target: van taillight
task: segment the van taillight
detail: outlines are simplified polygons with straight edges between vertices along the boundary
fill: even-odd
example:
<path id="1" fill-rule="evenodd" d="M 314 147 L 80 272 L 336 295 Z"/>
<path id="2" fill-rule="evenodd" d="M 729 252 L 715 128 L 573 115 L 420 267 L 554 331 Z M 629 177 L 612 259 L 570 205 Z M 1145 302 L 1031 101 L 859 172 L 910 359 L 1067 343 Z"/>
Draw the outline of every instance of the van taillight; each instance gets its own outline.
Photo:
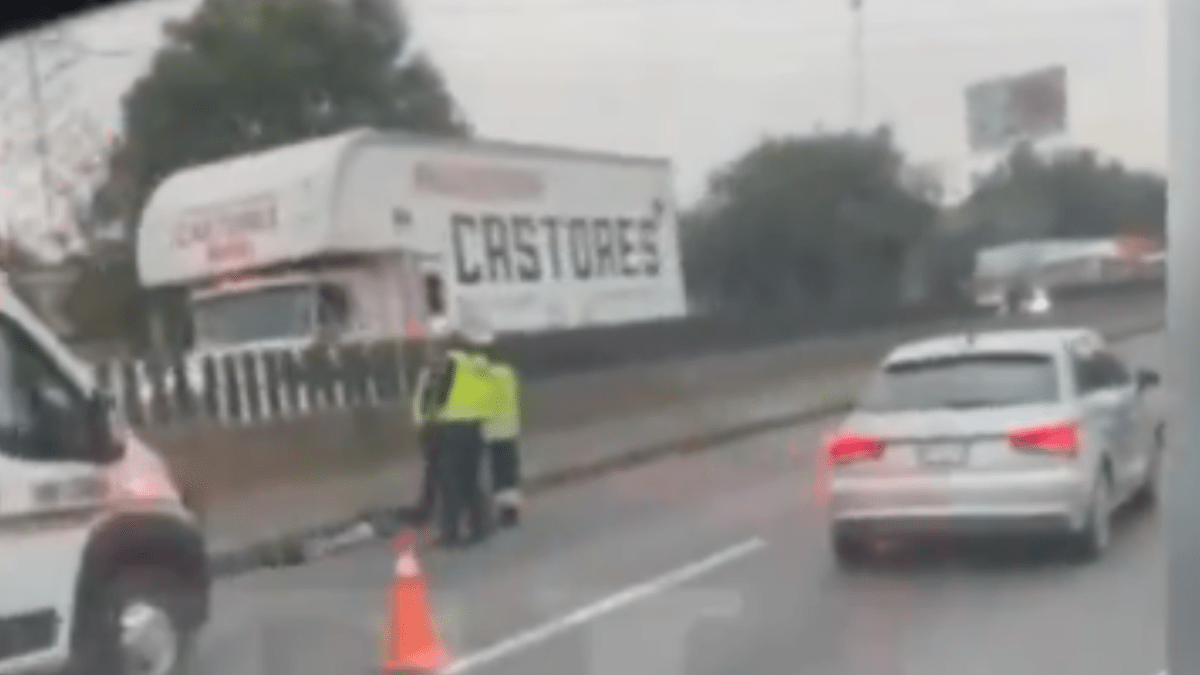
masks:
<path id="1" fill-rule="evenodd" d="M 1078 451 L 1079 437 L 1078 426 L 1074 423 L 1061 423 L 1020 429 L 1010 432 L 1009 437 L 1010 444 L 1015 448 L 1020 450 L 1041 451 L 1059 454 L 1074 454 Z"/>
<path id="2" fill-rule="evenodd" d="M 834 437 L 829 444 L 828 454 L 830 462 L 834 464 L 844 464 L 858 461 L 878 459 L 882 454 L 885 444 L 881 439 L 857 434 L 846 433 Z"/>

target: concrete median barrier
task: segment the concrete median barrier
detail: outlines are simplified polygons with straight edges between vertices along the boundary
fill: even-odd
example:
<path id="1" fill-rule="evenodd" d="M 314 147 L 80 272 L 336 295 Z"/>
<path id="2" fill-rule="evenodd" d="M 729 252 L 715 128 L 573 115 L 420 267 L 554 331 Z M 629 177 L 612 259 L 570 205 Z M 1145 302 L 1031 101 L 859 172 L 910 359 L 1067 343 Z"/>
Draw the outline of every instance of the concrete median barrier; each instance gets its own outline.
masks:
<path id="1" fill-rule="evenodd" d="M 884 351 L 900 340 L 969 327 L 960 322 L 941 322 L 934 325 L 815 340 L 740 353 L 541 381 L 530 386 L 526 396 L 530 461 L 527 486 L 530 491 L 546 490 L 670 455 L 703 450 L 762 431 L 844 411 L 858 383 Z M 402 490 L 415 490 L 414 459 L 405 410 L 356 410 L 289 421 L 286 429 L 189 429 L 172 438 L 155 437 L 187 482 L 224 481 L 207 492 L 214 505 L 227 504 L 225 520 L 255 516 L 264 523 L 255 537 L 243 534 L 219 543 L 213 566 L 224 575 L 297 563 L 395 531 L 404 521 Z M 1044 325 L 1094 325 L 1116 340 L 1162 328 L 1162 292 L 1119 297 L 1079 299 L 1050 316 L 983 320 L 969 325 L 974 328 Z M 272 507 L 267 499 L 238 508 L 237 490 L 253 491 L 266 478 L 289 488 L 292 496 Z M 626 424 L 618 421 L 654 410 L 664 410 L 656 424 Z M 288 524 L 271 530 L 269 510 L 289 511 Z M 591 430 L 609 440 L 588 447 L 577 439 Z M 623 428 L 620 438 L 602 428 L 607 424 Z M 536 452 L 538 444 L 556 448 L 555 452 Z"/>

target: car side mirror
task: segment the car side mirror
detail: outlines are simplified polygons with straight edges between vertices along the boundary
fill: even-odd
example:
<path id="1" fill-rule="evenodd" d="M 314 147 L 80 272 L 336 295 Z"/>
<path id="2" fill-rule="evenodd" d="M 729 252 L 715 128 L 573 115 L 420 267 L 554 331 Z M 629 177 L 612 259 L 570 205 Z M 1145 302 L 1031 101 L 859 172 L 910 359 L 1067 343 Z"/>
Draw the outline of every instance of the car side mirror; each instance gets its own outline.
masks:
<path id="1" fill-rule="evenodd" d="M 1161 379 L 1160 374 L 1154 370 L 1144 369 L 1139 369 L 1136 377 L 1139 390 L 1146 390 L 1160 385 Z"/>

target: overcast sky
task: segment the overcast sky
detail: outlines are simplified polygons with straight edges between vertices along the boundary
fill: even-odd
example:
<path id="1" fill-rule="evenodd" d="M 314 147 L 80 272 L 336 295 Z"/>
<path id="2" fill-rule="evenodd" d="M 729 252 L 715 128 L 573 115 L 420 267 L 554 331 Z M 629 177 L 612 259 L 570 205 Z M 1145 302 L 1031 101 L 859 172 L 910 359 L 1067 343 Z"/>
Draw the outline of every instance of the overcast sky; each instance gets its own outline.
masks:
<path id="1" fill-rule="evenodd" d="M 681 199 L 691 201 L 701 193 L 706 175 L 768 133 L 803 132 L 818 126 L 843 127 L 850 121 L 851 21 L 847 0 L 409 0 L 406 4 L 421 48 L 431 54 L 481 134 L 493 137 L 671 157 L 675 161 Z M 913 158 L 961 167 L 966 159 L 963 87 L 975 80 L 1059 63 L 1068 66 L 1071 140 L 1093 146 L 1133 164 L 1160 169 L 1166 165 L 1164 0 L 865 0 L 867 105 L 870 120 L 891 123 Z M 133 57 L 88 59 L 73 70 L 73 101 L 109 126 L 117 124 L 118 96 L 145 69 L 159 39 L 162 19 L 191 12 L 198 0 L 151 0 L 82 19 L 74 33 L 94 48 L 133 50 Z"/>

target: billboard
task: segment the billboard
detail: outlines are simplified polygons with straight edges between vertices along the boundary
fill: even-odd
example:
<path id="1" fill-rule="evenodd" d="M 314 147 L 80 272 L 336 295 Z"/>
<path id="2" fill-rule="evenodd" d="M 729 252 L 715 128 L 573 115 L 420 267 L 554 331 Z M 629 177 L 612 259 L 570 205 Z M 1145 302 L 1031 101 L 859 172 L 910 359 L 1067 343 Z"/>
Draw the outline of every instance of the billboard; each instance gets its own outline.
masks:
<path id="1" fill-rule="evenodd" d="M 1020 74 L 978 82 L 968 86 L 965 91 L 969 148 L 974 152 L 1002 151 L 1022 141 L 1033 141 L 1067 132 L 1066 68 L 1060 65 Z"/>

